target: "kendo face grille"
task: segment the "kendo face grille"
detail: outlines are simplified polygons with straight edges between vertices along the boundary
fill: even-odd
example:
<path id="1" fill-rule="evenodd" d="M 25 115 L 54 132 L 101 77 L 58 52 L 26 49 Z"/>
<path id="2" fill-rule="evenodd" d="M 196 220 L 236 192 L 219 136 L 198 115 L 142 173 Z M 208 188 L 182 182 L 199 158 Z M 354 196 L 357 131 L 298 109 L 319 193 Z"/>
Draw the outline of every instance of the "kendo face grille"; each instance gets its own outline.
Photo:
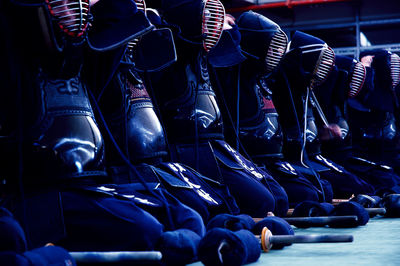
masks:
<path id="1" fill-rule="evenodd" d="M 206 52 L 215 47 L 219 40 L 222 34 L 224 22 L 225 14 L 225 10 L 223 4 L 218 0 L 205 0 L 204 5 L 202 17 L 202 34 L 205 36 L 203 40 L 203 46 Z"/>
<path id="2" fill-rule="evenodd" d="M 400 57 L 396 54 L 391 54 L 391 59 L 390 57 L 391 63 L 390 61 L 391 69 L 392 83 L 392 87 L 395 88 L 400 82 Z"/>
<path id="3" fill-rule="evenodd" d="M 146 4 L 144 0 L 135 0 L 136 5 L 138 10 L 140 10 L 144 12 L 146 12 Z"/>
<path id="4" fill-rule="evenodd" d="M 45 0 L 49 11 L 53 18 L 57 19 L 57 23 L 62 30 L 63 31 L 70 36 L 75 37 L 79 37 L 83 35 L 86 30 L 88 26 L 89 0 Z"/>
<path id="5" fill-rule="evenodd" d="M 348 98 L 353 98 L 358 95 L 362 88 L 364 84 L 366 76 L 366 69 L 364 65 L 360 62 L 357 62 L 354 67 L 354 68 L 350 81 L 350 89 L 348 93 Z"/>
<path id="6" fill-rule="evenodd" d="M 277 66 L 278 66 L 286 51 L 286 50 L 288 43 L 288 39 L 285 33 L 280 29 L 273 36 L 269 46 L 265 60 L 266 61 L 267 71 L 270 72 L 274 71 Z"/>
<path id="7" fill-rule="evenodd" d="M 324 45 L 321 51 L 319 59 L 314 70 L 313 77 L 311 81 L 311 88 L 313 88 L 320 85 L 326 80 L 335 64 L 335 56 L 334 51 L 329 47 L 330 46 Z"/>
<path id="8" fill-rule="evenodd" d="M 132 54 L 135 47 L 139 40 L 140 39 L 136 38 L 131 41 L 128 42 L 127 49 L 130 54 Z M 146 15 L 146 4 L 144 0 L 135 0 L 135 4 L 136 4 L 138 10 L 143 11 Z"/>

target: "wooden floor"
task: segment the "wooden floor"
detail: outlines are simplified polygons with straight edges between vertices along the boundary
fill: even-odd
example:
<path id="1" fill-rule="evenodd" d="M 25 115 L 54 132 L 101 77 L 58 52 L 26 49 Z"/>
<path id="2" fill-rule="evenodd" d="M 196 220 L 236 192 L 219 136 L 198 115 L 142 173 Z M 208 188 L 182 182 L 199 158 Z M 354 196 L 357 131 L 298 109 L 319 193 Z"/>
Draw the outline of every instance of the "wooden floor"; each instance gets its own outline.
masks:
<path id="1" fill-rule="evenodd" d="M 273 250 L 268 253 L 263 253 L 258 261 L 249 265 L 296 265 L 319 266 L 330 265 L 335 266 L 360 265 L 377 266 L 375 265 L 394 266 L 400 266 L 400 218 L 395 219 L 379 217 L 371 218 L 367 225 L 357 228 L 343 229 L 321 228 L 295 229 L 295 234 L 350 234 L 354 236 L 354 242 L 348 243 L 329 243 L 307 244 L 294 244 L 281 250 Z M 190 265 L 202 265 L 202 263 L 198 262 Z"/>

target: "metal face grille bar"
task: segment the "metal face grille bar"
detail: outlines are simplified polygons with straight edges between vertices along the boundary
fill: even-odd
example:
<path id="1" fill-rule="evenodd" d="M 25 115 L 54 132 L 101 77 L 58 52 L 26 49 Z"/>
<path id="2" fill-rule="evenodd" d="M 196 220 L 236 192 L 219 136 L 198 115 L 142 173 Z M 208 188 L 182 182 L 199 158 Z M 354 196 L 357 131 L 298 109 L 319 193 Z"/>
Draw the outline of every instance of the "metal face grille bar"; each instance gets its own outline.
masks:
<path id="1" fill-rule="evenodd" d="M 330 73 L 335 63 L 335 56 L 334 52 L 329 46 L 325 46 L 321 51 L 321 53 L 318 62 L 314 71 L 313 80 L 312 78 L 311 84 L 311 88 L 313 88 L 316 86 L 320 85 L 326 80 Z"/>
<path id="2" fill-rule="evenodd" d="M 400 57 L 396 54 L 391 54 L 391 69 L 392 83 L 392 87 L 395 88 L 400 82 Z"/>
<path id="3" fill-rule="evenodd" d="M 128 51 L 132 56 L 134 48 L 140 39 L 136 38 L 131 41 L 128 42 L 127 49 Z M 138 10 L 143 11 L 146 15 L 146 5 L 145 0 L 135 0 L 135 4 L 136 4 Z"/>
<path id="4" fill-rule="evenodd" d="M 206 36 L 203 41 L 203 45 L 204 49 L 208 52 L 211 48 L 215 47 L 221 37 L 224 23 L 225 15 L 225 10 L 223 4 L 218 0 L 205 0 L 204 5 L 202 17 L 202 34 Z"/>
<path id="5" fill-rule="evenodd" d="M 278 66 L 286 51 L 287 46 L 288 44 L 288 40 L 286 34 L 280 29 L 276 32 L 272 38 L 270 45 L 268 48 L 267 55 L 265 59 L 267 67 L 267 71 L 271 72 Z"/>
<path id="6" fill-rule="evenodd" d="M 364 84 L 366 76 L 366 69 L 364 65 L 360 62 L 357 62 L 354 67 L 350 82 L 350 89 L 348 93 L 348 98 L 353 98 L 358 95 L 362 88 Z"/>
<path id="7" fill-rule="evenodd" d="M 82 35 L 87 28 L 88 24 L 89 0 L 45 0 L 51 15 L 56 19 L 59 26 L 62 30 L 70 36 L 74 37 L 78 37 Z"/>

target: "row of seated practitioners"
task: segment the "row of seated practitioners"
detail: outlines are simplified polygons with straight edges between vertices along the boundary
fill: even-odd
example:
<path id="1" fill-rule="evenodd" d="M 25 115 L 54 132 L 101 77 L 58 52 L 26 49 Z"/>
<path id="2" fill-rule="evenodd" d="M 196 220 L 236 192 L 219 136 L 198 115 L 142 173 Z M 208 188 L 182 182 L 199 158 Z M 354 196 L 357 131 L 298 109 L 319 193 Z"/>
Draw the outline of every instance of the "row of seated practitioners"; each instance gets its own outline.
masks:
<path id="1" fill-rule="evenodd" d="M 90 1 L 86 0 L 44 1 L 7 0 L 0 3 L 1 34 L 8 37 L 0 44 L 2 57 L 0 118 L 2 179 L 0 200 L 3 218 L 17 217 L 12 227 L 16 234 L 2 238 L 2 256 L 17 265 L 55 261 L 59 258 L 74 263 L 63 248 L 69 251 L 162 251 L 164 264 L 186 264 L 200 259 L 205 264 L 241 264 L 258 260 L 260 249 L 255 240 L 253 218 L 269 217 L 270 228 L 278 228 L 289 209 L 303 202 L 331 203 L 333 199 L 347 199 L 361 194 L 382 197 L 400 193 L 400 162 L 396 127 L 398 120 L 398 86 L 400 79 L 400 57 L 386 50 L 369 50 L 361 53 L 360 59 L 338 55 L 320 38 L 298 31 L 289 37 L 275 22 L 252 10 L 235 16 L 227 14 L 220 0 L 176 0 L 154 1 L 108 0 Z M 256 243 L 256 250 L 252 249 L 239 259 L 217 257 L 217 243 L 221 237 L 235 243 Z M 210 221 L 224 214 L 226 226 L 233 219 L 240 232 L 217 230 L 212 237 L 205 237 L 213 230 Z M 58 246 L 42 247 L 49 242 Z M 293 233 L 289 225 L 284 233 Z M 9 245 L 17 238 L 19 245 Z"/>

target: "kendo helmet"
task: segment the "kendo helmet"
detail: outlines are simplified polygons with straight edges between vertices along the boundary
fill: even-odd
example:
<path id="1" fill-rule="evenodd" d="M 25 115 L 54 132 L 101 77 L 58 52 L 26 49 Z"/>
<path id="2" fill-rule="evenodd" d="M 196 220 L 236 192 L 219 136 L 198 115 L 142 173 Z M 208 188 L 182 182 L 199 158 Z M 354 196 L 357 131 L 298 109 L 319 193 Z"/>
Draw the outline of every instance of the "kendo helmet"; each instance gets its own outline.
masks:
<path id="1" fill-rule="evenodd" d="M 162 10 L 165 20 L 170 24 L 178 27 L 180 31 L 179 37 L 187 41 L 193 43 L 201 44 L 204 50 L 208 52 L 217 45 L 222 35 L 225 16 L 225 10 L 223 4 L 218 0 L 172 0 L 164 2 Z"/>
<path id="2" fill-rule="evenodd" d="M 241 35 L 241 44 L 242 52 L 249 57 L 262 61 L 265 64 L 267 73 L 273 72 L 279 65 L 286 51 L 288 43 L 288 38 L 279 25 L 262 15 L 252 11 L 244 12 L 238 19 L 237 22 Z"/>
<path id="3" fill-rule="evenodd" d="M 135 0 L 138 11 L 144 13 L 152 25 L 156 25 L 160 28 L 155 28 L 151 31 L 129 41 L 127 45 L 126 54 L 134 62 L 135 70 L 141 72 L 145 71 L 150 72 L 158 71 L 166 67 L 175 62 L 177 58 L 173 36 L 171 30 L 163 26 L 163 22 L 157 10 L 151 8 L 147 9 L 145 0 Z"/>
<path id="4" fill-rule="evenodd" d="M 85 38 L 91 21 L 90 10 L 90 0 L 84 0 L 11 0 L 9 1 L 17 7 L 20 13 L 29 24 L 26 28 L 30 31 L 30 34 L 40 38 L 43 36 L 44 43 L 47 49 L 62 51 L 65 45 L 66 39 L 68 42 L 81 43 Z"/>
<path id="5" fill-rule="evenodd" d="M 92 25 L 88 33 L 88 41 L 89 45 L 92 49 L 101 51 L 113 49 L 124 45 L 138 37 L 151 31 L 154 27 L 147 18 L 144 11 L 144 1 L 120 0 L 101 0 L 94 5 L 91 12 L 93 16 L 93 20 Z"/>
<path id="6" fill-rule="evenodd" d="M 364 104 L 371 109 L 376 109 L 391 112 L 393 112 L 398 103 L 397 94 L 396 96 L 395 89 L 400 81 L 400 59 L 398 55 L 383 49 L 376 49 L 360 52 L 360 60 L 370 55 L 372 58 L 371 66 L 366 68 L 372 72 L 371 76 L 371 87 L 374 87 L 370 91 L 369 95 L 363 99 Z"/>
<path id="7" fill-rule="evenodd" d="M 346 82 L 347 90 L 347 94 L 348 98 L 354 98 L 359 94 L 363 87 L 366 80 L 367 75 L 367 71 L 365 66 L 359 61 L 354 58 L 347 56 L 340 55 L 336 55 L 336 59 L 335 61 L 338 68 L 343 70 L 347 72 L 348 76 L 347 83 Z"/>
<path id="8" fill-rule="evenodd" d="M 301 56 L 301 68 L 306 77 L 308 85 L 311 89 L 322 84 L 326 80 L 329 75 L 335 64 L 335 55 L 333 50 L 322 40 L 314 36 L 305 33 L 300 31 L 296 31 L 293 36 L 289 44 L 289 50 L 287 54 L 291 54 L 295 51 L 299 52 Z"/>

